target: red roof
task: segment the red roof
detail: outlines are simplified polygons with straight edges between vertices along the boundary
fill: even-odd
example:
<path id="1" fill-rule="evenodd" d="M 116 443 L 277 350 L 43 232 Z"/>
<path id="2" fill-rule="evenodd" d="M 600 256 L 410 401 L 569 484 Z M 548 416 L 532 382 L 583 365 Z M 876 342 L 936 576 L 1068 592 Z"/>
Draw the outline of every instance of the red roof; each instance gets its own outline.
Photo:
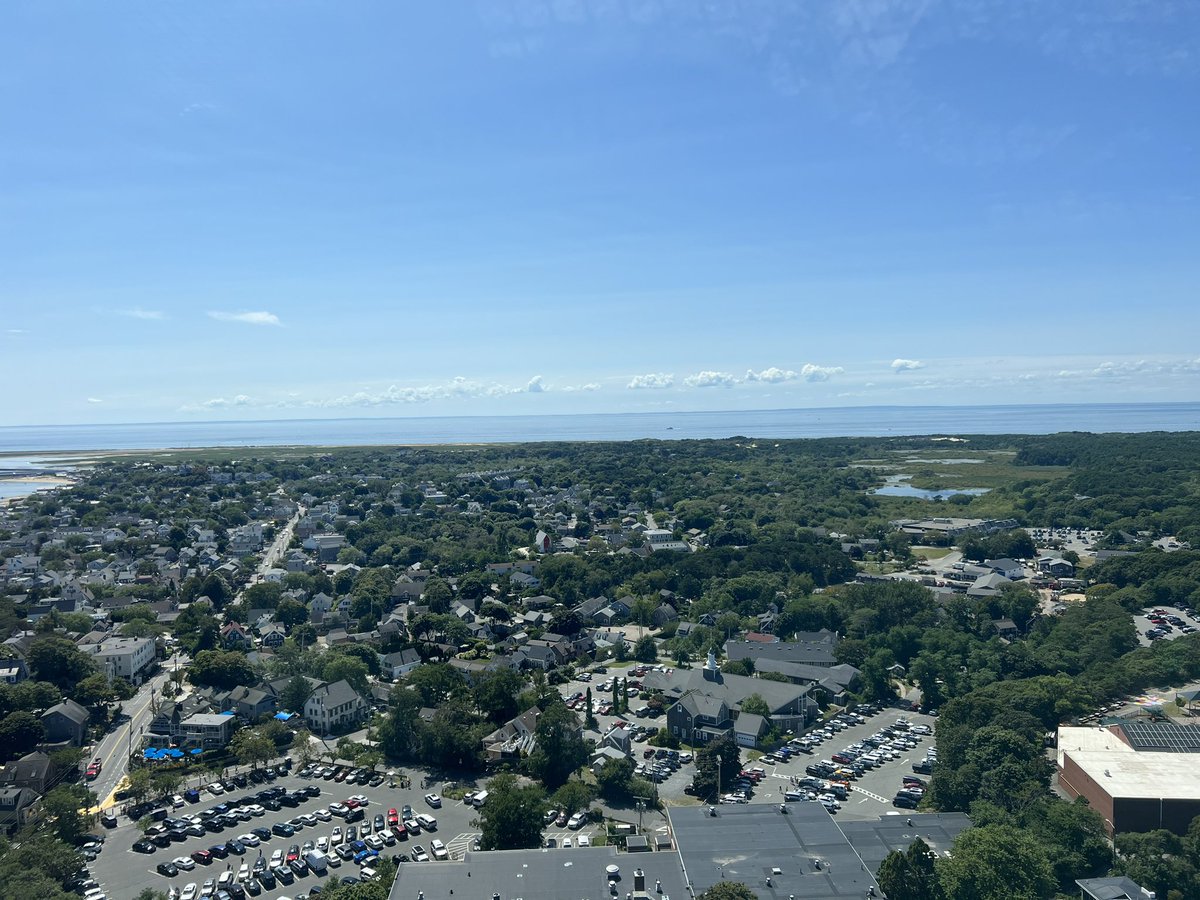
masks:
<path id="1" fill-rule="evenodd" d="M 745 641 L 764 643 L 774 643 L 780 640 L 774 635 L 755 632 L 748 632 L 744 637 Z"/>

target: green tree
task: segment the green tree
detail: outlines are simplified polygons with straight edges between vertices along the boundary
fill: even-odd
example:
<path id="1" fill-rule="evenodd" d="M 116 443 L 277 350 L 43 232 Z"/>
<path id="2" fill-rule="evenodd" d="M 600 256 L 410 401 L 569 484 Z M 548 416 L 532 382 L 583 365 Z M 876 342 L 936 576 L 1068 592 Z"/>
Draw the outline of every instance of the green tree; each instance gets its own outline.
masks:
<path id="1" fill-rule="evenodd" d="M 649 635 L 643 635 L 634 645 L 633 655 L 634 659 L 640 662 L 652 663 L 656 661 L 658 651 L 656 639 Z"/>
<path id="2" fill-rule="evenodd" d="M 230 742 L 229 749 L 242 765 L 251 765 L 254 769 L 260 764 L 265 763 L 274 757 L 277 751 L 274 742 L 256 729 L 250 728 L 242 728 L 235 734 Z"/>
<path id="3" fill-rule="evenodd" d="M 46 636 L 33 641 L 29 648 L 26 658 L 35 677 L 40 680 L 47 681 L 65 690 L 71 688 L 96 670 L 93 660 L 68 639 L 56 636 Z"/>
<path id="4" fill-rule="evenodd" d="M 580 810 L 586 809 L 595 798 L 596 793 L 591 785 L 576 778 L 572 778 L 556 790 L 550 798 L 550 805 L 557 810 L 572 814 Z"/>
<path id="5" fill-rule="evenodd" d="M 521 786 L 514 775 L 502 774 L 492 779 L 487 786 L 489 797 L 480 814 L 481 846 L 483 850 L 500 850 L 534 848 L 540 846 L 544 815 L 546 807 L 544 790 L 536 785 Z"/>
<path id="6" fill-rule="evenodd" d="M 1043 900 L 1053 894 L 1055 886 L 1054 875 L 1041 844 L 1033 837 L 1012 826 L 1004 825 L 986 825 L 982 827 L 966 829 L 955 841 L 951 855 L 939 860 L 936 867 L 937 875 L 945 895 L 956 900 Z"/>
<path id="7" fill-rule="evenodd" d="M 322 670 L 324 680 L 330 683 L 345 680 L 361 695 L 368 694 L 368 677 L 369 673 L 366 665 L 359 658 L 339 654 L 329 654 Z"/>
<path id="8" fill-rule="evenodd" d="M 44 737 L 44 728 L 39 718 L 30 712 L 18 711 L 10 714 L 0 721 L 0 759 L 6 761 L 21 757 L 33 749 Z"/>
<path id="9" fill-rule="evenodd" d="M 302 713 L 306 702 L 312 691 L 312 686 L 308 680 L 302 676 L 296 675 L 290 679 L 281 694 L 279 703 L 282 710 L 295 713 Z"/>
<path id="10" fill-rule="evenodd" d="M 378 740 L 385 755 L 389 758 L 403 760 L 409 759 L 413 753 L 416 743 L 419 711 L 423 704 L 421 696 L 415 691 L 403 685 L 396 685 L 389 694 L 389 710 L 387 715 L 383 717 L 378 729 Z"/>
<path id="11" fill-rule="evenodd" d="M 308 609 L 303 603 L 289 597 L 279 601 L 275 614 L 275 619 L 290 630 L 295 626 L 308 621 L 309 615 Z"/>
<path id="12" fill-rule="evenodd" d="M 573 712 L 560 702 L 548 706 L 539 717 L 535 731 L 537 741 L 536 748 L 527 761 L 528 770 L 549 789 L 553 790 L 566 782 L 570 776 L 587 762 L 588 748 L 582 737 L 579 720 Z"/>
<path id="13" fill-rule="evenodd" d="M 520 675 L 512 669 L 504 668 L 485 673 L 476 679 L 472 691 L 478 710 L 495 724 L 500 725 L 516 716 L 519 712 L 517 698 L 523 686 L 523 681 Z"/>
<path id="14" fill-rule="evenodd" d="M 425 705 L 431 707 L 436 707 L 450 698 L 460 696 L 466 693 L 468 687 L 465 679 L 460 672 L 446 663 L 420 665 L 405 677 L 405 683 L 420 694 Z"/>
<path id="15" fill-rule="evenodd" d="M 228 689 L 241 685 L 253 684 L 256 679 L 254 669 L 243 654 L 236 651 L 205 650 L 196 654 L 189 668 L 188 678 L 196 685 Z"/>
<path id="16" fill-rule="evenodd" d="M 741 769 L 740 749 L 731 735 L 727 734 L 712 741 L 697 753 L 696 760 L 696 774 L 693 781 L 696 796 L 711 802 L 716 799 L 720 787 L 730 783 Z"/>
<path id="17" fill-rule="evenodd" d="M 453 596 L 453 592 L 447 583 L 440 578 L 434 577 L 427 580 L 421 597 L 432 613 L 437 614 L 445 614 L 449 613 Z"/>
<path id="18" fill-rule="evenodd" d="M 631 785 L 634 773 L 634 763 L 628 758 L 606 760 L 597 775 L 597 783 L 600 795 L 609 802 L 619 802 L 628 800 L 631 794 Z"/>
<path id="19" fill-rule="evenodd" d="M 697 896 L 697 900 L 757 900 L 757 894 L 744 883 L 728 881 L 722 881 L 715 884 Z"/>
<path id="20" fill-rule="evenodd" d="M 878 871 L 877 880 L 885 895 L 891 900 L 938 900 L 943 896 L 935 867 L 936 855 L 924 841 L 918 838 L 904 851 L 891 851 L 883 861 Z"/>
<path id="21" fill-rule="evenodd" d="M 59 785 L 44 796 L 41 803 L 41 813 L 58 838 L 68 844 L 77 844 L 90 825 L 90 817 L 81 811 L 94 806 L 96 802 L 95 793 L 82 785 Z"/>
<path id="22" fill-rule="evenodd" d="M 741 712 L 768 717 L 772 714 L 769 706 L 761 695 L 757 693 L 753 693 L 744 700 L 741 706 Z"/>

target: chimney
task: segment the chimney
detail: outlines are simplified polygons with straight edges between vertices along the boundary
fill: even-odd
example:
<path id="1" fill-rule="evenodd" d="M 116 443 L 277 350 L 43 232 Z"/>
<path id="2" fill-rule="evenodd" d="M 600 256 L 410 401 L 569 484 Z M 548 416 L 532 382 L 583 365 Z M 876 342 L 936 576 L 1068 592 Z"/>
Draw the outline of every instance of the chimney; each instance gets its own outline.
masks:
<path id="1" fill-rule="evenodd" d="M 634 870 L 634 891 L 638 893 L 644 893 L 646 881 L 645 875 L 642 869 L 639 868 Z"/>

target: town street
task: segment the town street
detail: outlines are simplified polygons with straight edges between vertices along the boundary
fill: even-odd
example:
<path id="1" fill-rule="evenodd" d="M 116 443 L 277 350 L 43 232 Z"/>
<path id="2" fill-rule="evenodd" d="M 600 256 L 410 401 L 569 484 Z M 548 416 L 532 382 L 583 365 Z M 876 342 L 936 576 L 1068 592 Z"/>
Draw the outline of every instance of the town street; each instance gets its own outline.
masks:
<path id="1" fill-rule="evenodd" d="M 179 653 L 163 662 L 161 671 L 143 684 L 134 696 L 122 704 L 123 721 L 94 747 L 86 761 L 96 756 L 100 757 L 102 764 L 101 774 L 90 786 L 98 798 L 98 809 L 112 805 L 114 792 L 128 771 L 128 759 L 131 748 L 139 746 L 140 737 L 154 716 L 153 706 L 162 700 L 163 689 L 171 673 L 177 665 L 183 669 L 189 660 L 184 654 Z"/>

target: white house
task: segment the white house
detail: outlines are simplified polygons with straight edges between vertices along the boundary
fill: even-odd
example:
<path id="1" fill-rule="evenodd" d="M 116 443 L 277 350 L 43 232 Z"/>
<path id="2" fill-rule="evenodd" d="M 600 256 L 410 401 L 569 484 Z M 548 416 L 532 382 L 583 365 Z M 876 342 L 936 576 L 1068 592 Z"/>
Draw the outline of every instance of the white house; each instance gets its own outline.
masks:
<path id="1" fill-rule="evenodd" d="M 330 684 L 325 684 L 313 691 L 304 705 L 304 718 L 313 731 L 320 734 L 327 734 L 332 731 L 348 728 L 359 723 L 367 712 L 366 704 L 354 689 L 347 681 L 341 680 Z"/>

